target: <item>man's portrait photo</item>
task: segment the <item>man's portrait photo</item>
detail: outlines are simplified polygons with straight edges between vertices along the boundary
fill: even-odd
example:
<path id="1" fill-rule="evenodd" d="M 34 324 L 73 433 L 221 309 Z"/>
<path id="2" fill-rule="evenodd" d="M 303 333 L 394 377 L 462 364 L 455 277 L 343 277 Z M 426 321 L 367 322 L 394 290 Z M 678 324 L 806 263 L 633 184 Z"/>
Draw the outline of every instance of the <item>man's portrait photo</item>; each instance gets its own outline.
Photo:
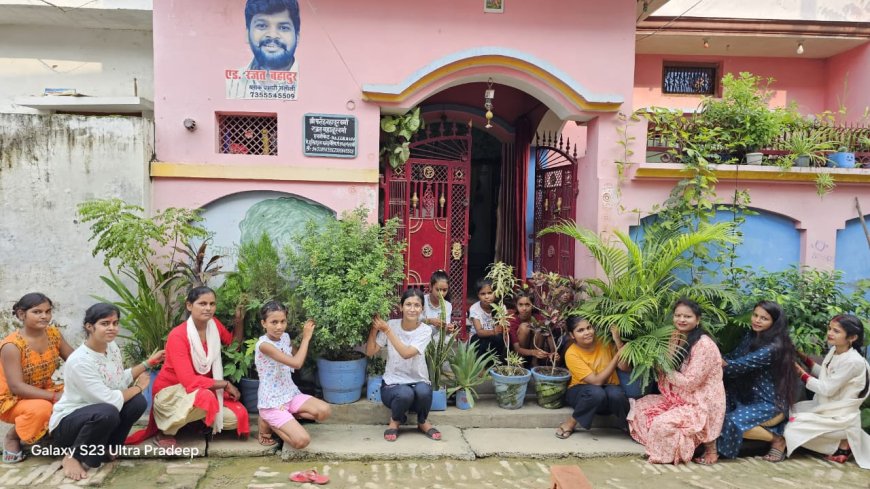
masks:
<path id="1" fill-rule="evenodd" d="M 298 0 L 247 0 L 244 13 L 247 39 L 253 58 L 247 66 L 239 69 L 230 69 L 225 71 L 226 87 L 226 96 L 230 99 L 273 99 L 296 100 L 297 90 L 298 66 L 296 59 L 296 50 L 298 45 L 300 28 L 300 16 Z"/>

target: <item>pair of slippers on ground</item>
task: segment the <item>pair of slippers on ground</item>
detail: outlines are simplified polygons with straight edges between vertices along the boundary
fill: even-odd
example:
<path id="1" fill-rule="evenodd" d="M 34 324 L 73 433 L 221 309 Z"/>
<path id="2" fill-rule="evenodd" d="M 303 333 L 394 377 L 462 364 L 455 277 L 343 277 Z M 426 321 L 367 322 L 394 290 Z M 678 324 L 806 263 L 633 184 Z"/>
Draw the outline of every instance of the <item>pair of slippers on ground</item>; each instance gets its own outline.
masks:
<path id="1" fill-rule="evenodd" d="M 418 425 L 418 427 L 423 434 L 428 438 L 436 441 L 440 441 L 442 436 L 440 431 L 433 427 L 424 432 L 420 427 L 422 425 Z M 384 439 L 389 442 L 394 442 L 397 440 L 399 433 L 399 429 L 393 428 L 389 428 L 384 431 Z"/>
<path id="2" fill-rule="evenodd" d="M 289 476 L 289 481 L 300 483 L 310 483 L 319 485 L 323 485 L 329 482 L 329 476 L 319 474 L 315 469 L 309 469 L 309 470 L 293 472 Z"/>

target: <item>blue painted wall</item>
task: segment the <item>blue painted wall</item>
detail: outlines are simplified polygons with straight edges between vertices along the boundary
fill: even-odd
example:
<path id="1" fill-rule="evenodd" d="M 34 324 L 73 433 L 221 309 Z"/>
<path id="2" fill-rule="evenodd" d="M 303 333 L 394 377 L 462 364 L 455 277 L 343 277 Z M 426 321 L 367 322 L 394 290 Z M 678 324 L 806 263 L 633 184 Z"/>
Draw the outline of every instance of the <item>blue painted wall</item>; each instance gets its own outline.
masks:
<path id="1" fill-rule="evenodd" d="M 845 282 L 854 285 L 857 280 L 870 278 L 870 249 L 859 219 L 855 218 L 846 222 L 845 228 L 837 231 L 836 245 L 835 268 L 843 271 L 843 278 Z M 864 220 L 870 220 L 870 214 Z"/>
<path id="2" fill-rule="evenodd" d="M 745 215 L 745 220 L 740 227 L 743 237 L 743 242 L 737 248 L 737 259 L 734 266 L 757 270 L 762 267 L 769 272 L 785 270 L 791 265 L 800 263 L 800 234 L 791 219 L 757 209 L 758 215 Z M 732 221 L 733 217 L 732 213 L 727 211 L 719 211 L 714 218 L 713 222 Z M 630 230 L 630 235 L 636 240 L 643 237 L 642 226 L 633 226 Z M 654 215 L 642 219 L 642 225 L 648 224 L 658 216 Z M 681 279 L 687 280 L 689 274 L 685 274 Z"/>

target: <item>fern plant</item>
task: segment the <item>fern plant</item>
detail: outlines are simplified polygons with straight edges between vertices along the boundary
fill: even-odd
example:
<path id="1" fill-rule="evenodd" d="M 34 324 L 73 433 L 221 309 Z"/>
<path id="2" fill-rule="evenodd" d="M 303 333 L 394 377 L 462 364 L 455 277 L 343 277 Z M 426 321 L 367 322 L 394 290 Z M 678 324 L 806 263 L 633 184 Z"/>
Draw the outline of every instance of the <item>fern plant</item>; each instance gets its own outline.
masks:
<path id="1" fill-rule="evenodd" d="M 542 230 L 541 235 L 560 233 L 573 238 L 588 249 L 601 267 L 606 277 L 586 279 L 590 297 L 569 314 L 583 316 L 593 324 L 603 342 L 610 342 L 609 332 L 612 325 L 616 326 L 621 336 L 629 341 L 619 354 L 633 367 L 632 380 L 641 379 L 648 381 L 656 370 L 670 371 L 675 367 L 673 353 L 669 351 L 668 344 L 673 328 L 670 317 L 674 302 L 681 297 L 688 297 L 698 302 L 707 314 L 722 323 L 727 316 L 726 309 L 738 303 L 735 294 L 729 289 L 721 285 L 682 283 L 675 273 L 678 269 L 689 266 L 691 248 L 708 243 L 730 243 L 737 239 L 732 223 L 701 224 L 697 230 L 686 233 L 659 228 L 645 235 L 642 242 L 636 243 L 625 233 L 614 231 L 617 243 L 607 241 L 591 231 L 577 227 L 573 222 L 564 222 Z"/>

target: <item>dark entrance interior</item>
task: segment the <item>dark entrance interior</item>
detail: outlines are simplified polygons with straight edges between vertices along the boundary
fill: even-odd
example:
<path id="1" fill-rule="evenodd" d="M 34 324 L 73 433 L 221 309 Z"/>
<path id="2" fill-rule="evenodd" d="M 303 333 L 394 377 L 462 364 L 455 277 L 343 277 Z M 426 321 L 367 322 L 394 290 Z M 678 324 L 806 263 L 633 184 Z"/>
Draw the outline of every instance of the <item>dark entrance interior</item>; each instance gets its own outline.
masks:
<path id="1" fill-rule="evenodd" d="M 496 250 L 499 193 L 501 186 L 502 156 L 502 145 L 497 139 L 484 130 L 473 128 L 472 133 L 471 185 L 469 211 L 468 274 L 468 298 L 472 303 L 477 301 L 475 286 L 476 281 L 486 274 L 486 267 L 495 260 Z"/>

